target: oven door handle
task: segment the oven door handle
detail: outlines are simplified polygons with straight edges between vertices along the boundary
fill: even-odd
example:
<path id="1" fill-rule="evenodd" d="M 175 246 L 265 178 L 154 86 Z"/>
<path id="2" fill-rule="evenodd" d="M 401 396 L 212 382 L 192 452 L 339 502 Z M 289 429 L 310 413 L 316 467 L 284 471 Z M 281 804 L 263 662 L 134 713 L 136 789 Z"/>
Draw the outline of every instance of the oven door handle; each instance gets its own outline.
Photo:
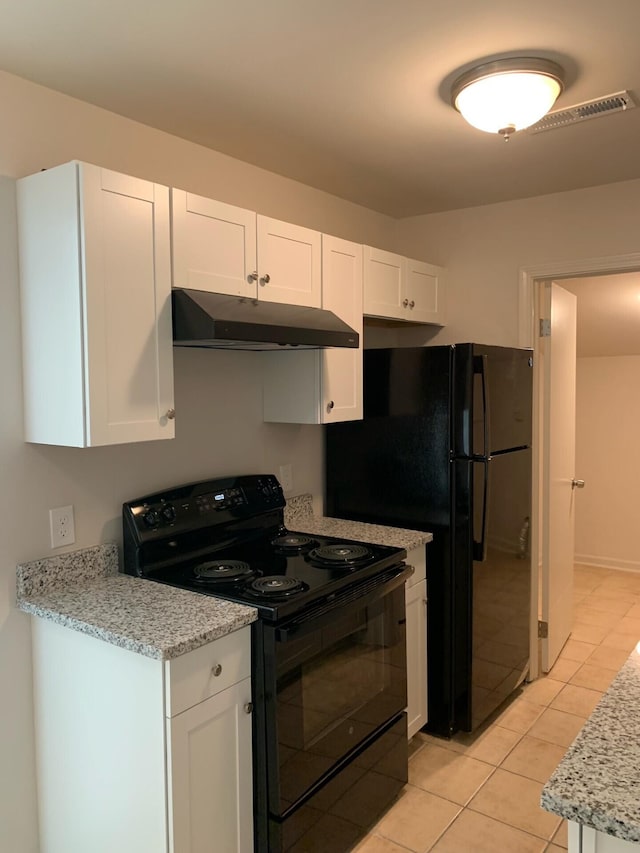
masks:
<path id="1" fill-rule="evenodd" d="M 392 570 L 387 571 L 364 582 L 356 584 L 321 604 L 312 608 L 302 616 L 288 622 L 275 630 L 275 637 L 277 642 L 285 642 L 321 628 L 334 622 L 336 610 L 347 608 L 351 609 L 360 608 L 378 600 L 403 584 L 414 572 L 414 567 L 403 563 Z"/>

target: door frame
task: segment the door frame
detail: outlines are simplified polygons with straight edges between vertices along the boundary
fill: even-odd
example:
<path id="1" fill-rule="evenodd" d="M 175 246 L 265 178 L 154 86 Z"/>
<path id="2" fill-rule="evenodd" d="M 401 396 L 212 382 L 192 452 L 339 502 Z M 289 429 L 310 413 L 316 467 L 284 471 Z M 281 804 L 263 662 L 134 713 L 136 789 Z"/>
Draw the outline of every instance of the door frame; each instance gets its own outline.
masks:
<path id="1" fill-rule="evenodd" d="M 544 391 L 543 371 L 537 369 L 539 350 L 539 336 L 536 331 L 540 317 L 540 288 L 544 281 L 580 277 L 607 275 L 640 270 L 640 252 L 627 254 L 551 262 L 528 267 L 521 267 L 519 273 L 518 314 L 518 346 L 534 349 L 533 396 L 532 461 L 533 470 L 532 483 L 532 510 L 530 534 L 532 570 L 530 644 L 530 669 L 528 679 L 532 680 L 540 676 L 540 661 L 538 637 L 539 600 L 541 588 L 540 518 L 539 505 L 542 486 L 540 415 Z"/>

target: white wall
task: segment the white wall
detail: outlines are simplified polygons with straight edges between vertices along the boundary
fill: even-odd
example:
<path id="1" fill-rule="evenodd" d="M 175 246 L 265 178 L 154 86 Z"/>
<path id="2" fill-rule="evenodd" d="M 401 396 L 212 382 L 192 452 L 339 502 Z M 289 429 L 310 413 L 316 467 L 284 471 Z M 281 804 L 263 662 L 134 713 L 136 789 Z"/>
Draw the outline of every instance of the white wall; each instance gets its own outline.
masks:
<path id="1" fill-rule="evenodd" d="M 639 505 L 640 443 L 638 439 L 640 419 L 640 355 L 611 357 L 586 357 L 577 359 L 576 442 L 576 476 L 586 481 L 586 487 L 576 494 L 576 562 L 615 568 L 640 570 L 640 540 L 638 536 Z"/>
<path id="2" fill-rule="evenodd" d="M 437 332 L 419 329 L 403 337 L 416 346 L 426 342 L 445 343 L 472 341 L 509 346 L 518 346 L 518 286 L 520 269 L 555 262 L 576 261 L 631 253 L 640 251 L 640 179 L 593 188 L 407 219 L 398 224 L 397 251 L 447 267 L 448 295 L 448 322 L 445 328 Z"/>
<path id="3" fill-rule="evenodd" d="M 122 501 L 180 482 L 237 473 L 275 471 L 282 462 L 293 463 L 295 492 L 322 493 L 322 431 L 320 427 L 262 424 L 261 413 L 260 353 L 175 350 L 176 440 L 83 450 L 23 444 L 22 435 L 21 375 L 14 178 L 72 159 L 82 159 L 147 179 L 184 188 L 354 240 L 390 248 L 394 222 L 384 216 L 19 79 L 0 72 L 0 110 L 3 128 L 0 143 L 0 184 L 0 358 L 2 364 L 0 442 L 0 850 L 5 853 L 34 853 L 38 850 L 32 721 L 29 618 L 15 610 L 15 563 L 51 554 L 48 538 L 48 508 L 69 504 L 76 508 L 76 547 L 120 539 L 120 508 Z"/>

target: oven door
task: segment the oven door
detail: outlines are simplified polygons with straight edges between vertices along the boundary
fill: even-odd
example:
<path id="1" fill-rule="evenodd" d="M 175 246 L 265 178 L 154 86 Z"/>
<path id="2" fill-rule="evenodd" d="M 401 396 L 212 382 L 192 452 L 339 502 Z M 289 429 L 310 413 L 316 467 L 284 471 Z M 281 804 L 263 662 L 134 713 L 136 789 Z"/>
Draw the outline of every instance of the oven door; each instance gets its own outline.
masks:
<path id="1" fill-rule="evenodd" d="M 264 705 L 263 756 L 266 765 L 268 809 L 272 816 L 281 819 L 334 775 L 383 728 L 406 707 L 406 647 L 404 582 L 412 570 L 403 564 L 340 594 L 331 602 L 278 626 L 263 625 Z"/>

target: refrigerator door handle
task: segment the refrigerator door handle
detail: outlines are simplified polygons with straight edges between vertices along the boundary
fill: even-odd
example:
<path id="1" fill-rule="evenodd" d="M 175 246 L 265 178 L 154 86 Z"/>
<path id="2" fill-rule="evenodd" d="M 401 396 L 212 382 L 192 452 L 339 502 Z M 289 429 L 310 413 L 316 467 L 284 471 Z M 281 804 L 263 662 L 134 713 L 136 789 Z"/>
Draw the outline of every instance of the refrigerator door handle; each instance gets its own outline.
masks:
<path id="1" fill-rule="evenodd" d="M 482 411 L 483 434 L 483 454 L 484 458 L 488 459 L 490 451 L 490 434 L 489 411 L 489 398 L 487 378 L 487 372 L 488 356 L 486 355 L 474 356 L 474 373 L 479 375 L 481 379 L 482 403 L 483 413 Z"/>
<path id="2" fill-rule="evenodd" d="M 481 522 L 480 540 L 477 541 L 474 535 L 473 548 L 473 557 L 474 561 L 485 561 L 487 554 L 487 535 L 488 513 L 489 478 L 491 457 L 474 460 L 483 466 L 484 477 L 483 488 L 483 498 Z"/>

